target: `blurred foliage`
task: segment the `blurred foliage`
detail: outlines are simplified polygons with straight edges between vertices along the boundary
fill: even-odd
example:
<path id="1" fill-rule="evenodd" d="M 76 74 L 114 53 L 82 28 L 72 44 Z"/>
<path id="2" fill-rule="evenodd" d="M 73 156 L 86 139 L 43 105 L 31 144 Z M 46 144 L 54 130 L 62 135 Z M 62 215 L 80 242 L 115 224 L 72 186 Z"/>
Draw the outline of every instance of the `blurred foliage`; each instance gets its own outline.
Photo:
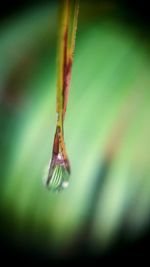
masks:
<path id="1" fill-rule="evenodd" d="M 35 239 L 40 247 L 47 250 L 61 251 L 81 241 L 82 238 L 86 240 L 84 231 L 91 220 L 88 230 L 88 245 L 98 251 L 114 242 L 119 234 L 124 234 L 129 238 L 139 235 L 149 227 L 150 196 L 149 163 L 149 137 L 150 129 L 149 124 L 150 108 L 149 85 L 150 87 L 149 41 L 145 38 L 141 39 L 141 32 L 132 24 L 121 18 L 123 11 L 111 2 L 101 2 L 94 6 L 88 1 L 81 4 L 71 85 L 71 89 L 65 124 L 66 145 L 72 168 L 72 174 L 69 188 L 60 194 L 53 194 L 45 189 L 41 181 L 50 158 L 56 119 L 55 111 L 57 24 L 58 5 L 53 3 L 32 8 L 3 22 L 0 28 L 0 122 L 1 126 L 0 137 L 0 146 L 1 200 L 0 205 L 3 223 L 7 231 L 17 239 L 21 236 L 28 242 Z"/>

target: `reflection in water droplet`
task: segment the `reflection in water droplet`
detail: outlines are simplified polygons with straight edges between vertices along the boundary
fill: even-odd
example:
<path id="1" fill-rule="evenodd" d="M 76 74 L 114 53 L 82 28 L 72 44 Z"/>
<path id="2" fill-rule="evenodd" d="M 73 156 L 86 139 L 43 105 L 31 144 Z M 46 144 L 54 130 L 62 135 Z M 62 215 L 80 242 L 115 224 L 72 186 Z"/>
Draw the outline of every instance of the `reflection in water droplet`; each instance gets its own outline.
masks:
<path id="1" fill-rule="evenodd" d="M 48 169 L 48 174 L 46 178 L 46 184 L 47 188 L 51 190 L 52 191 L 60 191 L 63 189 L 67 188 L 69 184 L 70 170 L 70 168 L 69 161 L 64 159 L 62 155 L 62 154 L 59 153 L 57 156 L 55 155 L 52 160 L 50 164 L 49 171 Z"/>
<path id="2" fill-rule="evenodd" d="M 55 165 L 50 167 L 48 177 L 46 182 L 46 186 L 52 191 L 61 191 L 63 189 L 67 188 L 69 184 L 69 178 L 70 174 L 66 167 L 65 168 L 65 164 L 57 164 Z"/>

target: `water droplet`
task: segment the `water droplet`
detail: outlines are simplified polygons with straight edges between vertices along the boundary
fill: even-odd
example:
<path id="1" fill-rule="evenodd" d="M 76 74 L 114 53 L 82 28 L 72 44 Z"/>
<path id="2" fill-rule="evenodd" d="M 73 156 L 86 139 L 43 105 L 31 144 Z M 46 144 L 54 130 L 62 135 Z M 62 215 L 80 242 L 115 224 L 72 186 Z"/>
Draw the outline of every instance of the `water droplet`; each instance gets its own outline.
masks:
<path id="1" fill-rule="evenodd" d="M 69 162 L 68 160 L 64 160 L 60 154 L 58 154 L 57 157 L 53 158 L 53 159 L 50 165 L 48 176 L 46 182 L 46 187 L 52 191 L 60 191 L 68 187 L 69 183 L 70 171 L 70 167 Z"/>

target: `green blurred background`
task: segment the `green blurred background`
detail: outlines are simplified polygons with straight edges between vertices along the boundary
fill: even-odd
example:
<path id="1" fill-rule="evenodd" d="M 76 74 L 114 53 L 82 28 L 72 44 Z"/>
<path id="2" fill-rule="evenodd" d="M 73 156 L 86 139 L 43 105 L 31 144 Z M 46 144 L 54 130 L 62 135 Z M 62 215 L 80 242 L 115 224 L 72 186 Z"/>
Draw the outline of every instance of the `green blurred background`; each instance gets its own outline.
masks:
<path id="1" fill-rule="evenodd" d="M 144 236 L 149 234 L 150 192 L 150 168 L 149 141 L 150 127 L 149 123 L 150 109 L 150 102 L 149 23 L 146 19 L 145 13 L 138 14 L 139 8 L 129 7 L 125 1 L 81 1 L 70 93 L 65 123 L 65 131 L 66 145 L 72 168 L 69 188 L 58 194 L 49 192 L 44 186 L 42 180 L 50 159 L 56 120 L 55 104 L 56 86 L 56 63 L 59 1 L 43 2 L 36 4 L 27 3 L 5 11 L 1 17 L 0 34 L 0 166 L 1 183 L 0 190 L 1 244 L 5 250 L 14 248 L 18 251 L 26 253 L 30 251 L 32 256 L 47 258 L 66 258 L 73 254 L 86 255 L 87 250 L 91 256 L 103 255 L 117 248 L 117 244 L 123 244 L 123 250 Z"/>

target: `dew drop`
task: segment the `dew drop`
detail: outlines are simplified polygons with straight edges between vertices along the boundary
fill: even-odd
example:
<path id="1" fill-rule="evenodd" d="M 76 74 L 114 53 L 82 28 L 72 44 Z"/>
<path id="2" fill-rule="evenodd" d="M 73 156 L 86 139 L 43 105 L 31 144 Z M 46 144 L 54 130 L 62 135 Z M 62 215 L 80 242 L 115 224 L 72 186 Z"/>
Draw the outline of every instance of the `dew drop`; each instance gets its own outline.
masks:
<path id="1" fill-rule="evenodd" d="M 54 191 L 60 191 L 68 187 L 69 183 L 70 174 L 70 170 L 69 161 L 64 161 L 60 154 L 59 155 L 58 153 L 57 158 L 53 159 L 50 165 L 49 171 L 48 174 L 46 181 L 46 185 L 49 190 Z"/>

